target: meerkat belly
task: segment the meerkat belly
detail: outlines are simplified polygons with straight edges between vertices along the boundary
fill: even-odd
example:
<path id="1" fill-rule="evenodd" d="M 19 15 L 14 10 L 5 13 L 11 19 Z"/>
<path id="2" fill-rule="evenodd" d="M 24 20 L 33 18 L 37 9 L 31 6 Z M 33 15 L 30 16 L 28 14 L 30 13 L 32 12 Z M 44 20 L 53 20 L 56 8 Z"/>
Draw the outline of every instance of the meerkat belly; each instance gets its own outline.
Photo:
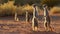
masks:
<path id="1" fill-rule="evenodd" d="M 34 26 L 37 26 L 38 28 L 38 22 L 36 18 L 34 18 Z"/>
<path id="2" fill-rule="evenodd" d="M 44 22 L 46 27 L 50 25 L 50 19 L 47 15 L 47 17 L 45 17 L 45 21 Z"/>
<path id="3" fill-rule="evenodd" d="M 36 18 L 33 18 L 32 23 L 32 24 L 35 26 L 33 27 L 38 26 L 38 22 Z"/>

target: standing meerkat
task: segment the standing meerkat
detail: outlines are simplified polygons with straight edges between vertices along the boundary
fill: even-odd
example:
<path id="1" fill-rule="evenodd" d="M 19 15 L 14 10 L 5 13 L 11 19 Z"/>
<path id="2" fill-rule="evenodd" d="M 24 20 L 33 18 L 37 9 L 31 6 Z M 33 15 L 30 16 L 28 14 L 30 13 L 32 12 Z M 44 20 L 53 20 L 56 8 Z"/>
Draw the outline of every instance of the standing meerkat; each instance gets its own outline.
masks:
<path id="1" fill-rule="evenodd" d="M 50 31 L 52 30 L 50 24 L 50 17 L 48 12 L 47 5 L 43 5 L 44 13 L 44 26 L 45 30 Z"/>
<path id="2" fill-rule="evenodd" d="M 34 3 L 33 7 L 34 11 L 33 12 L 32 24 L 32 27 L 33 31 L 38 31 L 38 19 L 36 18 L 38 14 L 37 13 L 37 7 Z"/>
<path id="3" fill-rule="evenodd" d="M 17 16 L 17 12 L 15 12 L 15 16 L 14 19 L 15 21 L 19 21 L 18 17 Z"/>

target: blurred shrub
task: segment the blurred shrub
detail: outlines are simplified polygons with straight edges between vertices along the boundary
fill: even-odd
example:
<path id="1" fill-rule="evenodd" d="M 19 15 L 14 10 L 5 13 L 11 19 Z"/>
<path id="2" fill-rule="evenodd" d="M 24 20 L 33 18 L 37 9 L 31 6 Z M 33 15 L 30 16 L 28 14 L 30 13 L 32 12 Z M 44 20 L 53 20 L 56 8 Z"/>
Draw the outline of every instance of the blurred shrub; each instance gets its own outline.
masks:
<path id="1" fill-rule="evenodd" d="M 50 7 L 57 6 L 55 5 L 60 5 L 60 0 L 42 0 L 41 3 L 41 5 L 46 4 Z"/>
<path id="2" fill-rule="evenodd" d="M 15 2 L 7 2 L 9 3 L 4 3 L 4 4 L 0 6 L 0 11 L 1 9 L 0 14 L 1 16 L 2 14 L 5 15 L 12 15 L 13 14 L 13 10 L 14 12 L 16 8 L 13 4 Z"/>
<path id="3" fill-rule="evenodd" d="M 5 16 L 14 15 L 16 11 L 18 14 L 19 15 L 21 15 L 26 13 L 26 11 L 31 12 L 33 11 L 32 6 L 29 5 L 29 4 L 22 6 L 16 7 L 18 6 L 14 6 L 14 1 L 9 1 L 8 3 L 4 3 L 4 4 L 0 6 L 0 16 Z"/>
<path id="4" fill-rule="evenodd" d="M 15 0 L 15 1 L 14 5 L 18 5 L 17 6 L 21 5 L 22 6 L 26 4 L 32 5 L 32 4 L 36 3 L 40 4 L 40 1 L 42 0 L 21 0 L 23 1 L 19 0 Z"/>
<path id="5" fill-rule="evenodd" d="M 50 10 L 52 14 L 60 13 L 60 7 L 52 7 L 54 8 L 50 8 L 52 9 Z"/>

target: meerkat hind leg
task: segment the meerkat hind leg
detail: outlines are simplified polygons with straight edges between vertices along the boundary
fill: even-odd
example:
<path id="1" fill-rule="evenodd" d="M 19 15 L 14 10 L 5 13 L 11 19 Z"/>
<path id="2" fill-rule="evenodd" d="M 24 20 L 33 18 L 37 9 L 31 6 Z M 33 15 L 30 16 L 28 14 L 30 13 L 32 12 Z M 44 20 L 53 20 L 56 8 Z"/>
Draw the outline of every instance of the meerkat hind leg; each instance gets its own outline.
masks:
<path id="1" fill-rule="evenodd" d="M 44 27 L 46 31 L 50 31 L 49 30 L 47 21 L 45 24 L 44 22 Z"/>
<path id="2" fill-rule="evenodd" d="M 35 27 L 35 31 L 38 31 L 38 27 L 36 25 Z"/>

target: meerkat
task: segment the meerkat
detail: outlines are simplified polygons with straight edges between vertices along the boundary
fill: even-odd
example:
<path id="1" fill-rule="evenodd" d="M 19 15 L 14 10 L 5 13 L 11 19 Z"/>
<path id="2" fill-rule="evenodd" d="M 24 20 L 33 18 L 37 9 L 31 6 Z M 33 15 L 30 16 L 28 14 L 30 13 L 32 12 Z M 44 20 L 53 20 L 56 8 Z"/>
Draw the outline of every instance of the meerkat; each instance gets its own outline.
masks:
<path id="1" fill-rule="evenodd" d="M 19 18 L 17 16 L 17 12 L 15 12 L 15 16 L 14 19 L 15 21 L 19 21 Z"/>
<path id="2" fill-rule="evenodd" d="M 52 29 L 50 25 L 50 21 L 51 23 L 50 18 L 47 8 L 47 5 L 43 5 L 44 13 L 44 26 L 45 30 L 50 31 L 52 31 Z"/>
<path id="3" fill-rule="evenodd" d="M 37 9 L 36 5 L 33 5 L 34 10 L 33 13 L 32 24 L 32 28 L 34 31 L 38 31 L 38 21 L 37 17 L 38 13 L 37 15 L 37 10 L 35 9 Z"/>

